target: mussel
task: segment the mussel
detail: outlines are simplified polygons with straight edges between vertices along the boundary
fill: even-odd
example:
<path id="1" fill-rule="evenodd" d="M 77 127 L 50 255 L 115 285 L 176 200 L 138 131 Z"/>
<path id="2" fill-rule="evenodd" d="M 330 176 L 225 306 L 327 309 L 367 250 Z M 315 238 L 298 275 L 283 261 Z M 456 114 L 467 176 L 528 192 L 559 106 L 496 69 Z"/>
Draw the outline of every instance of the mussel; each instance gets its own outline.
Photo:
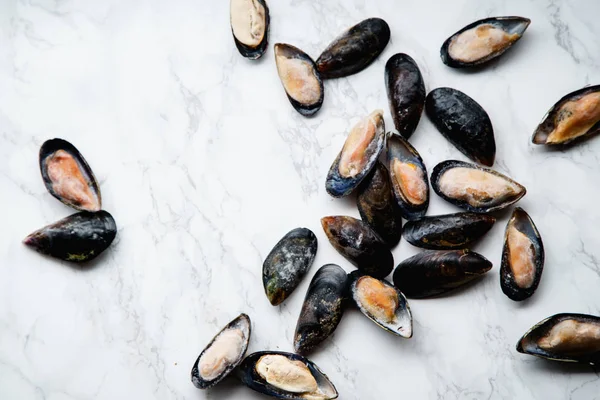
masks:
<path id="1" fill-rule="evenodd" d="M 285 235 L 275 246 L 268 255 L 263 264 L 263 283 L 266 295 L 272 305 L 276 306 L 283 302 L 294 290 L 298 285 L 312 264 L 316 255 L 317 249 L 317 239 L 313 232 L 306 228 L 296 228 Z"/>
<path id="2" fill-rule="evenodd" d="M 526 188 L 508 177 L 494 170 L 465 162 L 453 160 L 449 160 L 440 163 L 434 167 L 431 177 L 432 186 L 435 192 L 445 200 L 468 211 L 486 213 L 503 209 L 515 203 L 526 194 Z"/>
<path id="3" fill-rule="evenodd" d="M 462 68 L 480 65 L 500 56 L 521 38 L 531 21 L 527 18 L 512 16 L 507 17 L 500 17 L 486 18 L 472 23 L 463 28 L 446 40 L 442 46 L 440 54 L 444 64 L 454 68 Z"/>
<path id="4" fill-rule="evenodd" d="M 50 194 L 65 204 L 80 211 L 88 211 L 92 212 L 99 211 L 102 207 L 100 190 L 94 174 L 86 161 L 78 150 L 70 143 L 62 139 L 51 139 L 42 144 L 39 154 L 39 162 L 41 174 L 45 185 Z"/>
<path id="5" fill-rule="evenodd" d="M 461 249 L 466 247 L 484 235 L 491 229 L 497 219 L 491 215 L 467 212 L 451 214 L 424 217 L 415 221 L 410 221 L 404 226 L 403 235 L 406 240 L 413 245 L 422 248 L 435 250 L 452 249 Z"/>
<path id="6" fill-rule="evenodd" d="M 305 354 L 309 352 L 326 339 L 335 331 L 343 315 L 347 300 L 347 274 L 342 268 L 334 264 L 328 264 L 321 267 L 314 276 L 309 286 L 300 314 L 297 324 L 294 339 L 294 348 L 297 353 Z"/>
<path id="7" fill-rule="evenodd" d="M 370 227 L 364 222 L 348 216 L 329 216 L 321 219 L 322 226 L 330 242 L 335 249 L 359 269 L 365 273 L 377 278 L 384 278 L 393 270 L 393 257 L 388 247 Z"/>
<path id="8" fill-rule="evenodd" d="M 290 102 L 295 109 L 301 114 L 305 116 L 310 116 L 314 114 L 321 108 L 324 97 L 324 90 L 323 83 L 313 60 L 303 51 L 289 44 L 278 43 L 274 45 L 276 65 L 280 79 Z"/>
<path id="9" fill-rule="evenodd" d="M 370 176 L 366 178 L 359 190 L 357 201 L 358 209 L 362 219 L 391 247 L 397 245 L 402 235 L 402 216 L 393 194 L 388 169 L 378 161 Z"/>
<path id="10" fill-rule="evenodd" d="M 241 362 L 247 350 L 251 333 L 251 322 L 247 315 L 242 313 L 236 318 L 228 324 L 216 335 L 200 354 L 193 366 L 191 373 L 191 379 L 193 384 L 200 389 L 207 389 L 213 387 L 231 373 Z"/>
<path id="11" fill-rule="evenodd" d="M 251 59 L 258 59 L 264 54 L 267 48 L 269 27 L 270 20 L 268 7 L 265 0 L 230 0 L 230 20 L 232 32 L 236 46 L 242 56 Z"/>
<path id="12" fill-rule="evenodd" d="M 423 298 L 438 295 L 452 290 L 480 277 L 492 268 L 491 262 L 481 255 L 469 250 L 453 250 L 439 251 L 427 250 L 400 263 L 395 270 L 393 276 L 394 285 L 409 298 Z"/>
<path id="13" fill-rule="evenodd" d="M 545 254 L 541 237 L 534 223 L 526 212 L 518 206 L 514 211 L 507 225 L 505 235 L 500 274 L 501 289 L 511 300 L 520 301 L 532 296 L 539 284 L 543 270 Z"/>
<path id="14" fill-rule="evenodd" d="M 408 138 L 414 133 L 420 120 L 425 103 L 426 95 L 424 81 L 418 66 L 412 57 L 406 54 L 398 53 L 391 57 L 387 62 L 385 68 L 385 83 L 390 109 L 396 130 L 404 137 Z"/>
<path id="15" fill-rule="evenodd" d="M 560 361 L 586 363 L 596 365 L 600 363 L 600 317 L 584 314 L 564 313 L 554 315 L 540 322 L 530 329 L 519 341 L 516 348 L 518 352 L 552 360 Z"/>
<path id="16" fill-rule="evenodd" d="M 595 85 L 575 91 L 566 95 L 557 102 L 548 112 L 534 133 L 532 139 L 533 144 L 560 145 L 567 144 L 577 139 L 585 139 L 597 133 L 600 129 L 600 85 Z"/>
<path id="17" fill-rule="evenodd" d="M 338 398 L 338 393 L 335 387 L 324 373 L 311 361 L 297 354 L 274 351 L 261 351 L 250 355 L 243 361 L 240 367 L 240 374 L 242 382 L 251 389 L 263 394 L 282 399 L 305 400 L 329 400 Z"/>
<path id="18" fill-rule="evenodd" d="M 350 290 L 352 298 L 359 309 L 362 313 L 382 328 L 396 335 L 406 338 L 412 337 L 412 318 L 411 311 L 405 296 L 395 287 L 384 280 L 380 280 L 364 274 L 359 271 L 355 271 L 350 274 Z"/>
<path id="19" fill-rule="evenodd" d="M 455 147 L 472 160 L 487 166 L 492 166 L 495 159 L 496 148 L 492 124 L 487 112 L 473 99 L 461 91 L 446 87 L 435 89 L 428 94 L 425 106 L 426 112 L 429 118 L 443 136 L 447 138 Z"/>
<path id="20" fill-rule="evenodd" d="M 318 70 L 324 79 L 345 77 L 360 72 L 373 62 L 383 51 L 390 39 L 390 29 L 387 23 L 383 20 L 379 18 L 369 18 L 350 28 L 334 40 L 323 52 L 319 57 L 316 62 Z"/>
<path id="21" fill-rule="evenodd" d="M 116 224 L 112 216 L 107 211 L 101 211 L 93 213 L 84 211 L 74 214 L 33 232 L 24 239 L 23 243 L 41 253 L 67 261 L 76 262 L 84 262 L 94 259 L 106 249 L 113 241 L 117 232 Z"/>
<path id="22" fill-rule="evenodd" d="M 342 149 L 334 161 L 330 169 L 326 178 L 326 189 L 329 194 L 334 197 L 342 197 L 349 194 L 358 187 L 361 182 L 368 174 L 375 165 L 383 149 L 385 142 L 385 128 L 382 110 L 376 110 L 356 124 L 350 132 L 346 140 Z"/>
<path id="23" fill-rule="evenodd" d="M 425 215 L 429 204 L 429 182 L 425 165 L 421 157 L 414 147 L 405 139 L 401 135 L 390 134 L 387 140 L 387 159 L 391 180 L 394 195 L 399 206 L 403 217 L 408 220 L 415 220 Z"/>

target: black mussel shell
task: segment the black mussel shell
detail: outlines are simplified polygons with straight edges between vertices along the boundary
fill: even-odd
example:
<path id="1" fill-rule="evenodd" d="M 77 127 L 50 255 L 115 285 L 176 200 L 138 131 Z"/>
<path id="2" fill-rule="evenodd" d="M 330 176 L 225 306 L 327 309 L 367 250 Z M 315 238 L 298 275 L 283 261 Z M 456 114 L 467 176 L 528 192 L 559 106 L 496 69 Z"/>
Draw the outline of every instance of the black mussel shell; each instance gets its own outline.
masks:
<path id="1" fill-rule="evenodd" d="M 388 170 L 382 163 L 377 162 L 376 166 L 360 187 L 357 199 L 357 206 L 362 219 L 391 247 L 397 246 L 402 234 L 402 216 L 393 194 Z"/>
<path id="2" fill-rule="evenodd" d="M 86 161 L 79 151 L 70 143 L 62 139 L 51 139 L 42 144 L 39 154 L 39 162 L 41 174 L 45 185 L 50 194 L 65 204 L 80 211 L 99 211 L 102 207 L 100 190 L 94 174 Z"/>
<path id="3" fill-rule="evenodd" d="M 374 277 L 381 279 L 389 275 L 393 268 L 393 257 L 388 247 L 370 227 L 364 222 L 348 216 L 329 216 L 321 219 L 321 223 L 328 238 L 333 247 L 343 256 L 359 269 L 365 273 Z"/>
<path id="4" fill-rule="evenodd" d="M 546 114 L 534 133 L 532 139 L 533 144 L 562 145 L 588 138 L 594 135 L 600 131 L 600 85 L 591 86 L 569 93 L 559 100 Z"/>
<path id="5" fill-rule="evenodd" d="M 369 18 L 352 27 L 337 38 L 327 47 L 319 57 L 316 62 L 318 70 L 324 79 L 337 78 L 348 76 L 360 72 L 373 62 L 383 51 L 390 39 L 390 29 L 387 23 L 383 20 L 379 18 Z"/>
<path id="6" fill-rule="evenodd" d="M 84 262 L 94 259 L 106 249 L 113 241 L 117 232 L 116 224 L 112 216 L 107 211 L 100 211 L 95 213 L 85 212 L 79 212 L 40 229 L 32 233 L 24 239 L 23 243 L 40 253 L 71 262 Z"/>
<path id="7" fill-rule="evenodd" d="M 395 128 L 403 137 L 408 138 L 414 133 L 420 120 L 425 105 L 426 93 L 423 78 L 419 69 L 413 58 L 406 54 L 398 53 L 391 57 L 387 62 L 385 68 L 385 81 L 390 110 L 394 121 Z"/>
<path id="8" fill-rule="evenodd" d="M 401 211 L 402 216 L 408 220 L 414 220 L 420 218 L 426 214 L 429 203 L 429 184 L 426 167 L 421 157 L 415 148 L 405 139 L 399 135 L 392 134 L 388 136 L 387 145 L 387 161 L 390 174 L 393 192 Z"/>
<path id="9" fill-rule="evenodd" d="M 438 295 L 452 290 L 480 277 L 492 268 L 491 262 L 479 254 L 468 250 L 453 250 L 439 251 L 427 250 L 400 263 L 395 270 L 393 276 L 394 285 L 410 298 L 423 298 Z"/>
<path id="10" fill-rule="evenodd" d="M 442 46 L 440 53 L 443 62 L 450 67 L 457 68 L 463 68 L 481 65 L 500 56 L 510 48 L 521 38 L 531 21 L 527 18 L 512 16 L 507 17 L 499 17 L 487 18 L 471 23 L 460 30 L 447 39 Z M 468 43 L 472 43 L 471 47 L 462 47 Z M 468 53 L 469 49 L 473 53 Z"/>
<path id="11" fill-rule="evenodd" d="M 600 317 L 591 315 L 571 313 L 563 313 L 554 315 L 540 322 L 530 329 L 519 341 L 516 348 L 517 352 L 557 361 L 585 363 L 595 365 L 600 364 Z"/>
<path id="12" fill-rule="evenodd" d="M 269 26 L 270 22 L 269 9 L 265 0 L 230 0 L 230 20 L 232 32 L 235 44 L 241 55 L 249 59 L 258 59 L 265 53 L 268 43 Z"/>
<path id="13" fill-rule="evenodd" d="M 274 47 L 275 57 L 278 73 L 289 100 L 293 107 L 301 114 L 305 116 L 310 116 L 314 114 L 321 108 L 324 97 L 324 89 L 322 80 L 314 62 L 305 52 L 289 44 L 277 43 Z M 298 82 L 302 83 L 300 86 Z"/>
<path id="14" fill-rule="evenodd" d="M 353 127 L 346 140 L 342 149 L 334 161 L 330 169 L 326 178 L 326 190 L 332 197 L 341 197 L 346 196 L 355 190 L 376 164 L 385 144 L 385 128 L 382 110 L 376 110 L 360 121 Z"/>
<path id="15" fill-rule="evenodd" d="M 312 264 L 316 255 L 317 249 L 317 239 L 313 232 L 306 228 L 296 228 L 285 235 L 275 246 L 268 255 L 263 264 L 263 283 L 266 295 L 272 305 L 278 305 L 284 301 L 294 290 L 299 284 Z"/>
<path id="16" fill-rule="evenodd" d="M 443 87 L 435 89 L 428 94 L 425 107 L 429 118 L 443 136 L 451 142 L 455 147 L 472 160 L 487 166 L 492 166 L 495 159 L 496 148 L 492 124 L 487 112 L 474 100 L 463 92 L 451 88 Z"/>
<path id="17" fill-rule="evenodd" d="M 518 206 L 514 211 L 507 225 L 505 235 L 500 274 L 500 281 L 502 290 L 511 300 L 520 301 L 532 296 L 539 284 L 543 270 L 545 254 L 541 237 L 534 223 L 526 212 Z"/>
<path id="18" fill-rule="evenodd" d="M 231 373 L 242 361 L 248 347 L 251 334 L 251 324 L 249 316 L 243 313 L 229 323 L 216 335 L 200 354 L 195 362 L 191 371 L 191 379 L 193 384 L 200 389 L 207 389 L 213 387 Z M 231 360 L 226 357 L 221 356 L 219 359 L 219 353 L 213 353 L 211 349 L 219 341 L 221 346 L 228 344 L 231 346 L 237 346 L 235 359 Z M 217 368 L 217 371 L 203 370 L 201 363 L 204 355 L 206 356 L 207 368 Z M 218 373 L 214 376 L 209 374 L 212 373 Z"/>
<path id="19" fill-rule="evenodd" d="M 326 339 L 334 332 L 342 317 L 346 305 L 347 295 L 347 274 L 342 268 L 334 264 L 327 264 L 320 268 L 314 276 L 309 286 L 297 324 L 294 339 L 294 348 L 297 353 L 305 354 L 309 352 Z"/>
<path id="20" fill-rule="evenodd" d="M 251 389 L 266 395 L 281 399 L 303 400 L 308 399 L 330 400 L 338 398 L 338 393 L 334 385 L 324 373 L 311 361 L 306 358 L 296 354 L 276 351 L 261 351 L 250 355 L 243 361 L 239 369 L 239 374 L 242 382 Z M 272 370 L 272 368 L 291 368 L 295 369 L 291 372 Z M 303 387 L 293 387 L 301 384 Z M 272 371 L 270 375 L 268 370 Z"/>
<path id="21" fill-rule="evenodd" d="M 405 226 L 403 231 L 403 235 L 406 240 L 413 245 L 419 247 L 433 250 L 456 249 L 463 249 L 484 235 L 491 229 L 497 219 L 491 215 L 467 212 L 460 213 L 425 217 L 418 220 L 408 222 Z"/>
<path id="22" fill-rule="evenodd" d="M 455 160 L 447 160 L 435 166 L 431 176 L 432 187 L 437 194 L 445 200 L 457 206 L 472 212 L 486 213 L 501 210 L 517 202 L 526 194 L 526 188 L 508 177 L 494 170 L 469 163 Z"/>

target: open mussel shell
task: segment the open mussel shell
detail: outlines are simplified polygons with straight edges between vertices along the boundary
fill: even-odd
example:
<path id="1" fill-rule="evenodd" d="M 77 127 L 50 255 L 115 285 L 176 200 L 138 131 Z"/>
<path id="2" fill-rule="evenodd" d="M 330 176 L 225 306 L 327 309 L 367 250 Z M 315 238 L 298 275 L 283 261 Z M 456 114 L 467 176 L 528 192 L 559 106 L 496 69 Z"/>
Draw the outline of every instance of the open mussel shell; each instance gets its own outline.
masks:
<path id="1" fill-rule="evenodd" d="M 277 43 L 274 47 L 275 57 L 278 74 L 291 104 L 299 113 L 305 116 L 310 116 L 314 114 L 321 108 L 324 97 L 324 90 L 323 83 L 313 60 L 303 51 L 291 45 L 282 43 Z"/>
<path id="2" fill-rule="evenodd" d="M 450 214 L 424 217 L 418 220 L 407 222 L 403 231 L 403 235 L 406 240 L 413 245 L 419 247 L 433 250 L 456 249 L 463 249 L 484 235 L 491 229 L 497 219 L 491 215 L 468 212 Z"/>
<path id="3" fill-rule="evenodd" d="M 71 262 L 84 262 L 94 259 L 110 246 L 116 236 L 117 230 L 116 224 L 112 216 L 106 210 L 93 213 L 84 211 L 74 214 L 36 231 L 27 236 L 23 241 L 24 244 L 43 254 Z"/>
<path id="4" fill-rule="evenodd" d="M 348 195 L 359 186 L 361 182 L 369 173 L 375 165 L 384 147 L 385 141 L 385 128 L 382 110 L 376 110 L 358 122 L 351 130 L 346 140 L 342 149 L 331 166 L 326 179 L 326 189 L 329 194 L 334 197 L 342 197 Z"/>
<path id="5" fill-rule="evenodd" d="M 557 361 L 588 363 L 594 365 L 600 364 L 600 317 L 584 314 L 565 313 L 552 316 L 540 322 L 530 329 L 519 341 L 516 348 L 518 352 Z"/>
<path id="6" fill-rule="evenodd" d="M 79 151 L 70 143 L 62 139 L 51 139 L 42 144 L 39 154 L 39 162 L 41 174 L 45 185 L 50 194 L 65 204 L 80 211 L 99 211 L 102 207 L 100 190 L 94 174 L 86 161 Z"/>
<path id="7" fill-rule="evenodd" d="M 269 9 L 265 0 L 230 0 L 230 20 L 232 32 L 236 46 L 242 56 L 251 59 L 258 59 L 264 54 L 267 48 L 268 42 L 269 22 L 270 24 Z"/>
<path id="8" fill-rule="evenodd" d="M 316 255 L 317 249 L 317 239 L 313 232 L 306 228 L 296 228 L 285 235 L 275 246 L 268 255 L 263 264 L 263 283 L 266 295 L 272 305 L 278 305 L 284 301 L 294 290 L 299 284 L 312 264 Z"/>
<path id="9" fill-rule="evenodd" d="M 349 275 L 350 283 L 350 291 L 353 301 L 362 313 L 382 328 L 396 335 L 406 338 L 412 337 L 412 315 L 406 298 L 402 292 L 385 280 L 380 280 L 364 274 L 359 271 L 354 271 Z"/>
<path id="10" fill-rule="evenodd" d="M 438 295 L 452 290 L 480 277 L 492 268 L 491 262 L 481 255 L 469 250 L 453 250 L 439 251 L 427 250 L 400 263 L 395 270 L 393 276 L 394 285 L 409 298 L 423 298 Z"/>
<path id="11" fill-rule="evenodd" d="M 435 166 L 431 176 L 432 187 L 437 194 L 445 200 L 457 206 L 472 212 L 486 213 L 501 210 L 517 202 L 526 194 L 526 188 L 508 177 L 494 170 L 469 163 L 455 160 L 447 160 Z"/>
<path id="12" fill-rule="evenodd" d="M 496 148 L 492 124 L 487 112 L 473 99 L 461 91 L 446 87 L 435 89 L 428 94 L 425 107 L 427 115 L 440 133 L 465 155 L 474 161 L 487 166 L 492 166 L 495 159 Z"/>
<path id="13" fill-rule="evenodd" d="M 578 90 L 568 94 L 559 100 L 548 112 L 534 133 L 532 139 L 533 144 L 560 145 L 564 145 L 576 140 L 581 140 L 600 132 L 600 85 L 595 85 Z"/>
<path id="14" fill-rule="evenodd" d="M 347 216 L 329 216 L 321 219 L 322 226 L 332 246 L 343 256 L 364 273 L 377 278 L 384 278 L 393 270 L 393 257 L 388 247 L 374 231 L 363 221 Z"/>
<path id="15" fill-rule="evenodd" d="M 387 140 L 387 161 L 394 195 L 399 206 L 403 217 L 408 220 L 415 220 L 425 215 L 429 204 L 429 182 L 425 165 L 421 157 L 415 148 L 405 139 L 401 135 L 390 134 Z"/>
<path id="16" fill-rule="evenodd" d="M 193 366 L 191 373 L 191 379 L 194 385 L 200 389 L 207 389 L 214 386 L 231 373 L 241 362 L 247 350 L 251 333 L 251 324 L 249 316 L 243 313 L 228 324 L 216 335 L 200 354 Z"/>
<path id="17" fill-rule="evenodd" d="M 500 56 L 521 38 L 531 21 L 527 18 L 512 16 L 500 17 L 487 18 L 471 23 L 460 30 L 447 39 L 442 46 L 440 53 L 443 63 L 454 68 L 463 68 L 477 66 L 485 63 Z"/>
<path id="18" fill-rule="evenodd" d="M 379 18 L 369 18 L 352 27 L 335 39 L 323 52 L 319 57 L 316 62 L 318 70 L 324 79 L 337 78 L 348 76 L 360 72 L 373 62 L 383 51 L 390 39 L 390 29 L 387 23 L 383 20 Z"/>
<path id="19" fill-rule="evenodd" d="M 251 389 L 263 394 L 282 399 L 313 400 L 329 400 L 338 398 L 338 393 L 335 387 L 326 375 L 311 361 L 306 358 L 296 354 L 276 351 L 261 351 L 250 355 L 244 359 L 239 369 L 239 374 L 242 382 Z"/>
<path id="20" fill-rule="evenodd" d="M 528 214 L 518 206 L 514 211 L 506 227 L 500 274 L 500 281 L 502 290 L 511 300 L 520 301 L 532 296 L 539 284 L 543 270 L 545 254 L 541 237 L 534 223 Z"/>
<path id="21" fill-rule="evenodd" d="M 358 209 L 362 219 L 391 247 L 397 245 L 402 235 L 402 216 L 398 205 L 394 197 L 388 170 L 382 163 L 378 162 L 370 175 L 365 179 L 359 190 L 357 201 Z"/>
<path id="22" fill-rule="evenodd" d="M 404 137 L 408 138 L 414 133 L 420 120 L 425 104 L 426 95 L 424 81 L 418 66 L 412 57 L 406 54 L 399 53 L 392 56 L 387 62 L 385 68 L 385 83 L 390 109 L 396 130 Z"/>

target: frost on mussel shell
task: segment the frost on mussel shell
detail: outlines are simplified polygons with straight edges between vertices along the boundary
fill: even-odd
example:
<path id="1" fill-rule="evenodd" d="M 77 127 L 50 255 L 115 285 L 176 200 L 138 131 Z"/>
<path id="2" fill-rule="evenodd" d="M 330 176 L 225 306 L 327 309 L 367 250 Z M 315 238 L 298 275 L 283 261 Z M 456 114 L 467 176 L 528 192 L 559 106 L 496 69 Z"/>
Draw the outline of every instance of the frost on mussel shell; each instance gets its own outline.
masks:
<path id="1" fill-rule="evenodd" d="M 230 20 L 232 32 L 236 46 L 240 53 L 245 57 L 251 59 L 257 59 L 261 57 L 267 49 L 270 18 L 269 17 L 269 10 L 265 0 L 230 0 Z"/>
<path id="2" fill-rule="evenodd" d="M 221 381 L 235 369 L 241 362 L 247 350 L 251 333 L 251 323 L 249 317 L 245 314 L 241 314 L 228 324 L 217 334 L 200 354 L 193 366 L 191 373 L 191 379 L 194 385 L 200 389 L 206 389 L 212 387 Z"/>

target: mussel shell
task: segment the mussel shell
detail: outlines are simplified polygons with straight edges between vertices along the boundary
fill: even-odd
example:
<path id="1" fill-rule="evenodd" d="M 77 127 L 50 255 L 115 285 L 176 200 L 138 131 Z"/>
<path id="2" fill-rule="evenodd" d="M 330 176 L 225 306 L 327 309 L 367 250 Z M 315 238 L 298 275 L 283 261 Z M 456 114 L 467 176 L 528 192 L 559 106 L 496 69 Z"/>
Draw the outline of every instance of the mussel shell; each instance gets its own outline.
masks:
<path id="1" fill-rule="evenodd" d="M 268 255 L 263 264 L 263 283 L 266 295 L 272 305 L 278 305 L 284 301 L 294 290 L 299 284 L 312 264 L 316 255 L 317 249 L 317 239 L 313 232 L 306 228 L 296 228 L 285 235 L 275 246 Z"/>
<path id="2" fill-rule="evenodd" d="M 251 324 L 250 319 L 247 314 L 242 313 L 237 317 L 226 325 L 210 342 L 203 350 L 195 361 L 191 371 L 191 379 L 193 384 L 200 389 L 207 389 L 213 387 L 231 373 L 242 361 L 248 347 L 251 334 Z M 205 353 L 215 342 L 220 335 L 227 331 L 233 329 L 241 331 L 243 338 L 242 345 L 238 357 L 230 364 L 214 379 L 206 380 L 202 378 L 199 368 L 199 363 L 202 357 Z"/>
<path id="3" fill-rule="evenodd" d="M 491 229 L 497 219 L 490 215 L 467 212 L 451 214 L 424 217 L 415 221 L 410 221 L 404 226 L 403 235 L 406 240 L 413 245 L 419 247 L 433 250 L 456 249 L 463 249 L 484 235 Z"/>
<path id="4" fill-rule="evenodd" d="M 520 301 L 532 296 L 539 284 L 543 270 L 545 256 L 543 244 L 541 237 L 534 223 L 530 217 L 522 208 L 516 207 L 508 223 L 506 228 L 500 273 L 500 279 L 502 291 L 511 299 L 515 301 Z M 529 250 L 532 252 L 534 273 L 530 287 L 520 287 L 515 278 L 511 264 L 509 234 L 510 229 L 515 229 L 526 237 L 530 244 Z"/>
<path id="5" fill-rule="evenodd" d="M 360 311 L 379 326 L 385 330 L 399 336 L 406 338 L 411 338 L 413 333 L 412 328 L 412 316 L 409 305 L 403 293 L 385 280 L 381 280 L 368 276 L 357 270 L 349 274 L 351 296 L 354 302 Z M 391 322 L 383 320 L 366 308 L 360 298 L 360 291 L 358 288 L 360 281 L 367 279 L 371 279 L 375 280 L 390 290 L 394 291 L 397 297 L 397 307 L 394 311 L 395 317 L 395 321 Z M 383 304 L 374 304 L 380 308 Z M 379 293 L 376 293 L 372 295 L 376 298 Z"/>
<path id="6" fill-rule="evenodd" d="M 452 68 L 463 68 L 481 65 L 498 57 L 508 50 L 515 43 L 520 39 L 532 20 L 526 18 L 515 16 L 508 16 L 506 17 L 495 17 L 482 19 L 474 22 L 466 26 L 454 34 L 445 41 L 441 48 L 440 55 L 443 63 Z M 501 29 L 508 34 L 513 34 L 517 35 L 515 39 L 506 43 L 498 49 L 484 56 L 472 61 L 463 61 L 453 58 L 449 53 L 449 48 L 453 40 L 465 31 L 472 29 L 485 24 L 492 25 L 493 27 Z"/>
<path id="7" fill-rule="evenodd" d="M 402 216 L 408 220 L 414 220 L 420 218 L 426 214 L 429 203 L 429 184 L 427 171 L 424 163 L 421 157 L 415 148 L 405 139 L 401 135 L 389 134 L 387 141 L 387 161 L 390 174 L 393 192 L 401 211 Z M 413 184 L 412 189 L 419 191 L 413 195 L 420 196 L 415 203 L 406 195 L 406 191 L 410 189 L 406 187 L 408 182 L 403 179 L 395 167 L 395 165 L 409 165 L 417 175 L 412 177 L 417 179 L 420 183 L 415 188 Z"/>
<path id="8" fill-rule="evenodd" d="M 314 62 L 305 52 L 291 45 L 282 43 L 278 43 L 274 46 L 275 58 L 279 76 L 288 98 L 293 107 L 301 114 L 305 116 L 312 116 L 321 108 L 324 97 L 324 89 L 322 80 Z M 289 72 L 286 68 L 290 66 L 285 66 L 279 57 L 288 60 L 298 60 L 305 64 L 305 68 L 300 71 L 296 70 L 297 73 L 310 71 L 309 76 L 305 77 L 304 86 L 317 84 L 317 93 L 311 93 L 310 99 L 295 99 L 294 95 L 298 93 L 292 93 L 287 81 L 289 77 Z M 314 87 L 303 90 L 302 92 L 311 92 Z M 296 74 L 294 80 L 301 79 Z"/>
<path id="9" fill-rule="evenodd" d="M 305 354 L 309 352 L 326 339 L 334 332 L 343 315 L 347 299 L 347 274 L 342 268 L 334 264 L 328 264 L 321 267 L 314 276 L 309 286 L 297 324 L 294 339 L 294 348 L 297 353 Z"/>
<path id="10" fill-rule="evenodd" d="M 492 124 L 487 112 L 474 100 L 463 92 L 451 88 L 444 87 L 435 89 L 428 94 L 425 106 L 426 112 L 429 118 L 443 136 L 452 143 L 455 147 L 472 160 L 487 166 L 492 166 L 495 159 L 496 148 Z"/>
<path id="11" fill-rule="evenodd" d="M 393 276 L 394 285 L 410 298 L 423 298 L 438 295 L 452 290 L 480 277 L 492 268 L 491 262 L 481 255 L 469 250 L 453 250 L 439 251 L 427 250 L 400 263 L 395 270 Z"/>
<path id="12" fill-rule="evenodd" d="M 268 39 L 270 20 L 269 9 L 265 0 L 246 0 L 246 3 L 252 3 L 256 10 L 257 5 L 263 8 L 264 16 L 264 22 L 263 20 L 264 27 L 263 36 L 260 42 L 255 45 L 249 45 L 244 43 L 236 37 L 232 23 L 232 33 L 236 47 L 242 56 L 252 60 L 260 58 L 265 52 L 268 46 Z M 234 12 L 238 11 L 233 8 L 235 0 L 230 0 L 231 4 L 230 11 L 230 20 L 234 18 Z"/>
<path id="13" fill-rule="evenodd" d="M 85 262 L 93 259 L 102 253 L 113 241 L 117 232 L 116 224 L 112 216 L 107 211 L 101 211 L 94 213 L 84 212 L 74 214 L 42 228 L 32 233 L 25 238 L 23 243 L 40 253 L 71 262 Z"/>
<path id="14" fill-rule="evenodd" d="M 472 212 L 485 213 L 501 210 L 515 203 L 523 197 L 526 193 L 526 188 L 510 178 L 494 170 L 469 163 L 455 160 L 448 160 L 440 163 L 434 167 L 431 177 L 432 186 L 435 192 L 446 201 L 457 206 Z M 516 189 L 515 190 L 507 192 L 502 195 L 495 198 L 490 197 L 485 199 L 486 201 L 479 204 L 474 204 L 468 200 L 464 200 L 455 196 L 453 197 L 443 192 L 440 186 L 440 180 L 446 172 L 455 168 L 467 168 L 482 171 L 485 173 L 491 174 L 505 181 Z M 464 183 L 464 189 L 474 188 L 476 182 L 469 181 Z"/>
<path id="15" fill-rule="evenodd" d="M 348 195 L 356 189 L 377 163 L 379 156 L 383 150 L 385 143 L 385 128 L 382 110 L 376 110 L 368 116 L 364 118 L 355 125 L 350 132 L 342 149 L 331 166 L 326 179 L 326 190 L 332 197 L 343 197 Z M 371 123 L 375 124 L 375 134 L 362 154 L 364 166 L 353 176 L 344 177 L 340 171 L 340 164 L 347 144 L 356 131 Z"/>
<path id="16" fill-rule="evenodd" d="M 385 83 L 390 109 L 396 130 L 404 137 L 408 138 L 413 134 L 416 129 L 421 117 L 425 103 L 426 96 L 425 87 L 422 75 L 416 63 L 413 58 L 406 54 L 398 53 L 391 57 L 387 62 L 385 68 Z"/>
<path id="17" fill-rule="evenodd" d="M 263 394 L 282 399 L 293 399 L 302 400 L 307 399 L 306 393 L 295 393 L 286 391 L 272 385 L 265 380 L 256 370 L 256 365 L 263 356 L 270 355 L 281 355 L 293 361 L 300 361 L 307 367 L 316 381 L 320 389 L 328 390 L 333 395 L 323 398 L 323 400 L 337 399 L 338 395 L 336 388 L 326 375 L 319 369 L 317 365 L 305 357 L 291 353 L 276 351 L 262 351 L 251 354 L 245 358 L 239 368 L 241 381 L 249 388 Z"/>
<path id="18" fill-rule="evenodd" d="M 86 160 L 76 148 L 70 143 L 62 139 L 55 138 L 44 142 L 39 151 L 39 162 L 41 174 L 45 185 L 50 194 L 63 203 L 77 210 L 94 212 L 102 209 L 101 194 L 98 184 L 94 175 Z M 73 185 L 69 185 L 63 190 L 69 190 L 70 196 L 66 193 L 62 193 L 54 187 L 57 182 L 53 181 L 52 173 L 49 169 L 49 162 L 61 155 L 73 159 L 75 169 L 64 171 L 70 174 L 71 179 L 76 179 L 77 177 L 71 175 L 77 175 L 85 181 L 81 183 L 80 188 L 85 188 L 93 197 L 85 199 L 78 198 L 76 193 L 72 193 Z M 63 161 L 58 161 L 61 170 L 70 167 Z"/>
<path id="19" fill-rule="evenodd" d="M 571 313 L 557 314 L 545 319 L 534 326 L 521 338 L 517 344 L 516 348 L 517 352 L 557 361 L 586 363 L 596 365 L 600 363 L 600 317 L 591 315 Z M 587 345 L 592 347 L 587 350 L 577 349 L 571 349 L 571 353 L 568 349 L 553 348 L 544 348 L 540 345 L 551 332 L 552 328 L 566 321 L 571 321 L 582 324 L 590 324 L 589 327 L 595 329 L 592 333 L 593 337 L 583 341 L 575 342 L 579 345 Z M 562 340 L 570 339 L 563 330 L 563 335 L 559 343 L 554 343 L 554 346 L 561 344 Z"/>
<path id="20" fill-rule="evenodd" d="M 338 78 L 348 76 L 360 72 L 373 62 L 383 51 L 390 39 L 390 29 L 387 23 L 383 20 L 379 18 L 369 18 L 350 28 L 334 40 L 323 52 L 316 61 L 317 67 L 323 79 Z"/>
<path id="21" fill-rule="evenodd" d="M 364 222 L 348 216 L 329 216 L 321 219 L 322 226 L 332 246 L 343 256 L 359 269 L 367 274 L 380 279 L 386 277 L 393 270 L 393 257 L 388 247 L 370 227 Z"/>
<path id="22" fill-rule="evenodd" d="M 402 235 L 402 216 L 393 194 L 388 170 L 382 163 L 378 162 L 369 177 L 365 179 L 359 190 L 357 201 L 358 209 L 362 219 L 391 247 L 397 245 Z"/>
<path id="23" fill-rule="evenodd" d="M 562 120 L 562 118 L 570 116 L 570 113 L 561 113 L 561 108 L 567 103 L 571 101 L 576 101 L 587 95 L 600 92 L 600 85 L 596 85 L 583 88 L 570 93 L 564 96 L 547 112 L 542 121 L 536 129 L 532 137 L 532 142 L 535 144 L 558 145 L 564 145 L 576 141 L 583 140 L 592 136 L 600 131 L 600 121 L 596 123 L 583 134 L 572 138 L 568 138 L 564 140 L 554 141 L 548 142 L 550 134 L 555 130 L 557 122 L 556 119 Z"/>

